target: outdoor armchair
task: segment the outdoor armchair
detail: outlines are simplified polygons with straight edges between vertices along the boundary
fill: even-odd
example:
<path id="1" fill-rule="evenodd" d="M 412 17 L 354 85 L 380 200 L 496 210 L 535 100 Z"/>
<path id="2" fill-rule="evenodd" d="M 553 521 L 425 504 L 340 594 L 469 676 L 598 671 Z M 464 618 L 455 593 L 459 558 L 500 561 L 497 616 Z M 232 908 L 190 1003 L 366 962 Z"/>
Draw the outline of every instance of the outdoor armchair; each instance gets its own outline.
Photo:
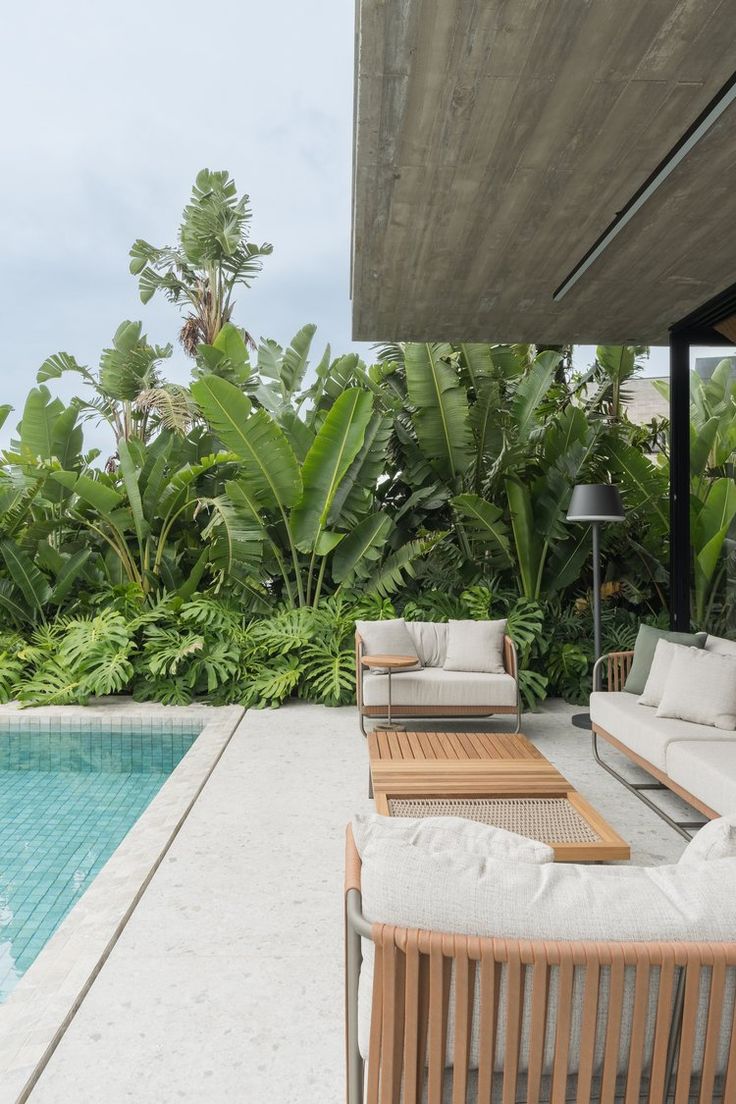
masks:
<path id="1" fill-rule="evenodd" d="M 563 941 L 486 938 L 368 923 L 362 912 L 360 859 L 348 828 L 345 891 L 346 945 L 347 1104 L 458 1104 L 493 1100 L 590 1104 L 594 1101 L 663 1104 L 664 1099 L 705 1104 L 736 1100 L 736 1030 L 733 1001 L 736 942 L 661 942 Z M 367 1056 L 359 1048 L 359 991 L 363 940 L 372 945 L 373 966 Z M 593 879 L 605 868 L 587 867 Z"/>

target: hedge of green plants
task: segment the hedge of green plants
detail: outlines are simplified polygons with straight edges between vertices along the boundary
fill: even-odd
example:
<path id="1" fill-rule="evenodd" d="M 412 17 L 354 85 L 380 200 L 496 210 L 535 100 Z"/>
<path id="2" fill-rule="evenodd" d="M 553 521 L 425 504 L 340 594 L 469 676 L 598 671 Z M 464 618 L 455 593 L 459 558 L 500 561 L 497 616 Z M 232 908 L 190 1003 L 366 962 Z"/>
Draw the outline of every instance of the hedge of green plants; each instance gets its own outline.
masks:
<path id="1" fill-rule="evenodd" d="M 589 531 L 564 519 L 573 484 L 612 480 L 622 488 L 628 521 L 605 529 L 604 627 L 607 645 L 630 646 L 640 620 L 665 621 L 667 604 L 668 474 L 666 423 L 637 427 L 626 418 L 626 382 L 637 372 L 644 349 L 602 346 L 589 372 L 573 372 L 568 349 L 488 344 L 410 344 L 380 346 L 370 366 L 354 354 L 313 356 L 315 326 L 303 326 L 286 349 L 269 339 L 257 345 L 235 318 L 236 298 L 257 274 L 272 248 L 249 241 L 250 209 L 226 172 L 200 172 L 173 248 L 135 242 L 130 263 L 143 302 L 163 294 L 182 314 L 178 354 L 191 360 L 190 386 L 167 383 L 165 369 L 174 347 L 150 344 L 141 322 L 123 322 L 93 368 L 60 351 L 42 363 L 0 468 L 0 698 L 32 704 L 77 702 L 112 692 L 177 704 L 197 700 L 276 706 L 292 695 L 333 705 L 353 699 L 355 616 L 430 618 L 505 616 L 520 649 L 524 698 L 531 706 L 550 693 L 581 701 L 587 690 L 591 664 Z M 727 366 L 693 390 L 693 504 L 697 617 L 715 628 L 733 614 L 723 598 L 728 530 L 736 510 L 733 477 L 735 389 Z M 105 425 L 109 444 L 103 452 L 84 446 L 89 419 Z M 81 394 L 65 403 L 53 393 L 57 379 L 76 373 Z"/>

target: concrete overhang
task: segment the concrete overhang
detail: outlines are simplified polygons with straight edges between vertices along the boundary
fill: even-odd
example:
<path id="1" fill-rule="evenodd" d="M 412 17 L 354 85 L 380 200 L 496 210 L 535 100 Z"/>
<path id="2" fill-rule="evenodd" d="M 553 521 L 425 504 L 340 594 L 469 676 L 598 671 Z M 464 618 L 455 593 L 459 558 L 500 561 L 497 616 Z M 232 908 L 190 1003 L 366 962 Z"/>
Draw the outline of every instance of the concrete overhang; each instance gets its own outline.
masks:
<path id="1" fill-rule="evenodd" d="M 733 0 L 357 0 L 357 31 L 352 268 L 353 335 L 356 340 L 444 340 L 567 343 L 665 343 L 670 326 L 736 280 L 736 105 L 730 103 L 736 58 L 736 7 Z M 581 263 L 602 240 L 603 248 L 577 276 Z M 649 181 L 651 192 L 638 207 L 637 200 Z"/>

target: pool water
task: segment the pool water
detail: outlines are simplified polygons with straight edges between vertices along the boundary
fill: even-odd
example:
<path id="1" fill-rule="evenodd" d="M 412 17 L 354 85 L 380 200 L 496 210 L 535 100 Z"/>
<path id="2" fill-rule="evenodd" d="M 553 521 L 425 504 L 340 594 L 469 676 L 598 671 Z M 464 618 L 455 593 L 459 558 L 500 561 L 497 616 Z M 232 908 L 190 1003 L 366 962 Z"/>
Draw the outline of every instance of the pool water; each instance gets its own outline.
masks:
<path id="1" fill-rule="evenodd" d="M 4 1001 L 195 740 L 202 726 L 185 725 L 121 727 L 107 729 L 37 728 L 32 724 L 0 729 L 0 1002 Z"/>

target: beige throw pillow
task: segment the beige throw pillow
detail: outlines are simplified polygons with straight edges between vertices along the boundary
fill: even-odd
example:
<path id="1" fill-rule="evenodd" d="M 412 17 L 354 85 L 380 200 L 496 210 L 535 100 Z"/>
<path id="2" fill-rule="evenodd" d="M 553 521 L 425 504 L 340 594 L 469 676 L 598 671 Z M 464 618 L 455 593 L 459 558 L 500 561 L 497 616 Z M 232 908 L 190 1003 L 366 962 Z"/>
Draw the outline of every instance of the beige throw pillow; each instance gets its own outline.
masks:
<path id="1" fill-rule="evenodd" d="M 419 818 L 388 817 L 377 814 L 356 814 L 351 822 L 357 851 L 362 855 L 369 844 L 382 841 L 413 846 L 431 854 L 448 851 L 457 851 L 510 862 L 543 863 L 554 863 L 554 849 L 549 845 L 500 828 L 460 817 L 446 816 Z"/>
<path id="2" fill-rule="evenodd" d="M 683 645 L 673 643 L 665 639 L 660 639 L 657 643 L 648 677 L 642 694 L 639 700 L 639 704 L 646 706 L 658 707 L 662 698 L 674 655 L 678 652 L 687 652 L 696 650 Z"/>
<path id="3" fill-rule="evenodd" d="M 417 653 L 417 647 L 408 630 L 404 617 L 374 621 L 356 620 L 356 629 L 362 638 L 363 656 L 382 655 L 407 656 L 416 656 L 417 662 L 413 668 L 403 668 L 396 672 L 421 669 L 422 664 Z M 385 674 L 388 668 L 372 668 L 373 674 Z"/>
<path id="4" fill-rule="evenodd" d="M 505 673 L 503 658 L 503 643 L 507 622 L 503 619 L 494 621 L 456 620 L 449 620 L 447 653 L 444 665 L 444 670 L 485 673 Z"/>
<path id="5" fill-rule="evenodd" d="M 695 864 L 719 859 L 736 858 L 736 815 L 732 814 L 711 821 L 700 829 L 685 849 L 679 860 L 679 864 Z"/>
<path id="6" fill-rule="evenodd" d="M 671 662 L 666 682 L 657 711 L 657 717 L 676 718 L 725 730 L 736 730 L 736 656 L 719 654 L 694 648 L 678 648 Z"/>

